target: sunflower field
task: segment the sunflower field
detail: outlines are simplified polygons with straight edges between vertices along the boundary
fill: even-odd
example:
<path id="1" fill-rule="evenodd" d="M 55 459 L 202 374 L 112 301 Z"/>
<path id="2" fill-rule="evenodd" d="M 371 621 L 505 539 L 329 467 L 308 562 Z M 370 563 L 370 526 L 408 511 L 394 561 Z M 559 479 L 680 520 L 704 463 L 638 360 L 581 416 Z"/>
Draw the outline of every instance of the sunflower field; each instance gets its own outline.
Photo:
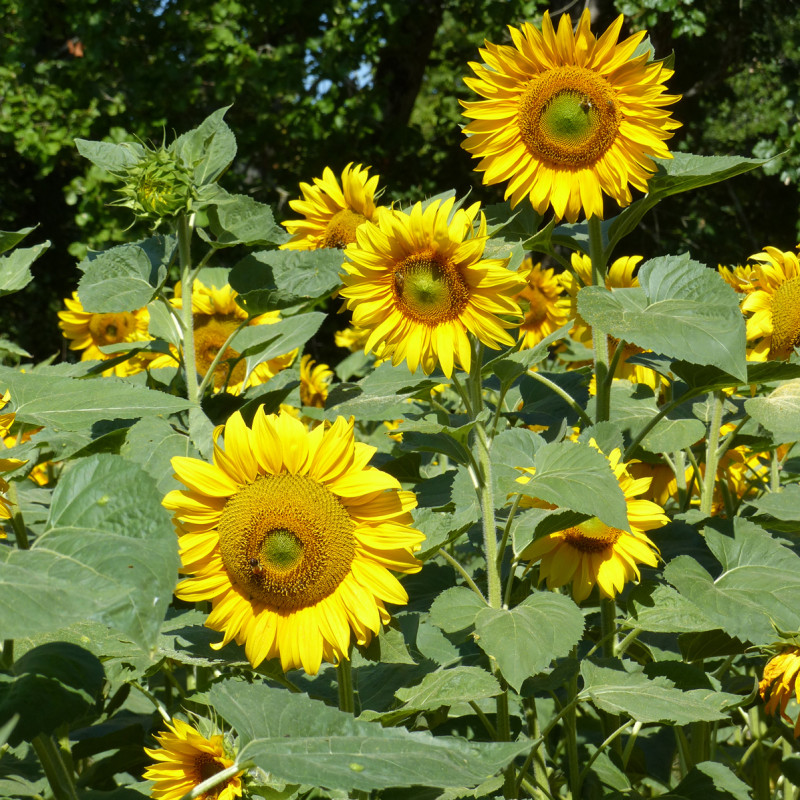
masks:
<path id="1" fill-rule="evenodd" d="M 800 552 L 800 260 L 771 243 L 732 266 L 709 266 L 687 254 L 628 255 L 624 239 L 641 228 L 660 202 L 769 166 L 769 159 L 670 151 L 680 95 L 670 90 L 674 59 L 656 52 L 645 31 L 623 36 L 624 16 L 596 31 L 586 10 L 512 25 L 504 43 L 486 42 L 465 69 L 462 146 L 496 201 L 488 205 L 446 190 L 405 203 L 385 201 L 381 175 L 356 159 L 301 177 L 289 218 L 277 223 L 270 205 L 224 187 L 237 162 L 237 136 L 222 106 L 193 129 L 153 143 L 76 138 L 74 146 L 109 186 L 105 202 L 120 207 L 145 238 L 86 252 L 77 283 L 57 314 L 69 358 L 36 360 L 10 339 L 0 339 L 0 642 L 0 797 L 75 800 L 309 799 L 652 798 L 683 800 L 796 800 L 800 795 Z M 31 268 L 51 244 L 30 227 L 0 234 L 0 300 L 35 284 Z M 325 363 L 310 344 L 325 339 L 337 358 Z"/>

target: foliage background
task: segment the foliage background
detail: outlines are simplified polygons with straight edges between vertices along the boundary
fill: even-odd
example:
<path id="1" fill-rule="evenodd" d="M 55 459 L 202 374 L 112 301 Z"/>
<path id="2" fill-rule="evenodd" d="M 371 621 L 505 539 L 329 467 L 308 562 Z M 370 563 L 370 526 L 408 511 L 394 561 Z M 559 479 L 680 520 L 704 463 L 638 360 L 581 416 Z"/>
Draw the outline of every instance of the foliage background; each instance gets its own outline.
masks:
<path id="1" fill-rule="evenodd" d="M 584 5 L 516 0 L 277 0 L 252 4 L 223 0 L 208 4 L 184 0 L 26 0 L 0 0 L 3 23 L 0 69 L 0 226 L 8 231 L 37 223 L 54 245 L 35 266 L 36 282 L 6 301 L 2 331 L 40 360 L 66 351 L 54 315 L 78 281 L 77 262 L 87 251 L 143 237 L 125 209 L 108 208 L 108 176 L 79 157 L 72 139 L 150 140 L 195 126 L 213 110 L 234 100 L 226 119 L 237 133 L 239 153 L 225 186 L 273 206 L 279 219 L 292 215 L 286 201 L 299 194 L 297 182 L 318 176 L 328 164 L 337 172 L 350 160 L 371 165 L 381 177 L 387 199 L 414 200 L 448 187 L 490 203 L 502 199 L 502 187 L 483 188 L 461 141 L 458 97 L 470 96 L 462 80 L 484 37 L 496 42 L 507 40 L 505 25 L 568 9 L 575 19 Z M 767 168 L 691 195 L 667 199 L 627 243 L 628 252 L 645 255 L 688 252 L 707 265 L 739 263 L 768 243 L 789 250 L 797 242 L 800 138 L 797 109 L 800 80 L 800 13 L 794 0 L 597 0 L 591 4 L 594 30 L 602 30 L 618 12 L 626 15 L 626 34 L 647 27 L 659 58 L 674 51 L 676 72 L 669 89 L 683 95 L 675 114 L 684 123 L 671 147 L 700 154 L 779 155 Z M 320 338 L 318 356 L 338 358 Z"/>

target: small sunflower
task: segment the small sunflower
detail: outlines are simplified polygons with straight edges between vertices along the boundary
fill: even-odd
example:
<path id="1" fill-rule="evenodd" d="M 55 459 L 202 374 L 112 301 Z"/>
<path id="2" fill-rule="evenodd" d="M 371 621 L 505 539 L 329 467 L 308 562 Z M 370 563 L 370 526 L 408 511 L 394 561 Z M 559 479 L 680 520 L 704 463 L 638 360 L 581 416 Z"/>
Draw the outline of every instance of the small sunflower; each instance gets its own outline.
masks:
<path id="1" fill-rule="evenodd" d="M 552 268 L 543 268 L 541 263 L 533 264 L 529 255 L 519 270 L 521 274 L 527 274 L 527 285 L 516 298 L 523 310 L 524 318 L 519 331 L 519 338 L 523 340 L 522 348 L 532 348 L 542 340 L 568 322 L 571 315 L 572 305 L 560 278 Z"/>
<path id="2" fill-rule="evenodd" d="M 13 471 L 28 462 L 12 458 L 0 458 L 0 520 L 10 520 L 12 515 L 11 505 L 5 495 L 9 488 L 8 482 L 2 478 L 2 474 Z M 0 439 L 6 440 L 9 434 L 9 430 L 14 423 L 15 415 L 12 411 L 0 415 Z M 6 391 L 0 398 L 0 409 L 4 408 L 10 400 L 10 392 Z M 5 533 L 0 527 L 0 538 L 7 538 Z M 16 438 L 12 437 L 15 445 Z"/>
<path id="3" fill-rule="evenodd" d="M 353 352 L 363 350 L 370 335 L 371 330 L 351 327 L 349 327 L 335 333 L 334 340 L 337 347 L 345 348 Z"/>
<path id="4" fill-rule="evenodd" d="M 756 262 L 752 279 L 754 289 L 746 295 L 741 305 L 743 312 L 753 314 L 747 319 L 746 328 L 748 343 L 755 342 L 754 348 L 748 351 L 748 358 L 759 361 L 788 358 L 800 343 L 800 264 L 796 253 L 781 251 L 773 247 L 766 247 L 764 251 L 749 257 Z"/>
<path id="5" fill-rule="evenodd" d="M 291 208 L 305 217 L 301 220 L 288 220 L 282 223 L 293 237 L 281 246 L 282 249 L 309 250 L 324 248 L 343 248 L 355 239 L 355 230 L 366 221 L 376 221 L 376 209 L 375 200 L 379 178 L 375 176 L 369 179 L 369 169 L 350 163 L 343 170 L 340 183 L 329 166 L 324 169 L 322 178 L 315 178 L 313 187 L 307 183 L 299 184 L 304 198 L 288 202 Z"/>
<path id="6" fill-rule="evenodd" d="M 465 116 L 473 120 L 463 129 L 468 139 L 461 145 L 480 161 L 476 169 L 484 173 L 483 182 L 488 185 L 509 181 L 505 193 L 514 207 L 526 196 L 540 215 L 552 206 L 556 216 L 575 222 L 582 208 L 587 216 L 603 216 L 603 192 L 625 207 L 632 201 L 630 186 L 644 192 L 655 165 L 651 159 L 672 157 L 664 143 L 679 125 L 665 108 L 680 97 L 666 94 L 664 82 L 674 74 L 663 62 L 650 61 L 648 52 L 634 56 L 647 32 L 643 31 L 618 44 L 623 19 L 620 15 L 598 40 L 590 31 L 590 13 L 585 10 L 574 32 L 569 14 L 562 15 L 556 34 L 548 12 L 544 14 L 541 32 L 527 22 L 520 28 L 508 26 L 514 46 L 488 43 L 480 52 L 485 64 L 469 63 L 476 76 L 463 79 L 483 100 L 463 102 Z"/>
<path id="7" fill-rule="evenodd" d="M 146 768 L 143 777 L 154 782 L 150 795 L 155 800 L 178 800 L 201 783 L 235 764 L 235 754 L 229 751 L 222 734 L 217 734 L 207 738 L 192 726 L 174 717 L 171 723 L 166 723 L 168 731 L 156 736 L 159 748 L 144 748 L 145 753 L 156 762 Z M 242 780 L 239 773 L 199 797 L 203 800 L 231 800 L 242 795 Z"/>
<path id="8" fill-rule="evenodd" d="M 215 444 L 213 465 L 191 458 L 175 457 L 172 462 L 178 479 L 189 488 L 168 493 L 162 504 L 175 513 L 184 573 L 191 575 L 176 587 L 177 597 L 191 601 L 210 600 L 213 607 L 205 625 L 224 634 L 218 648 L 234 639 L 244 647 L 252 666 L 279 655 L 284 670 L 302 667 L 308 674 L 316 674 L 323 659 L 335 663 L 348 657 L 352 629 L 359 644 L 366 644 L 390 617 L 383 603 L 405 604 L 409 597 L 389 570 L 408 574 L 421 569 L 414 555 L 425 535 L 410 527 L 414 494 L 401 490 L 396 478 L 367 465 L 376 448 L 354 442 L 353 422 L 340 417 L 332 426 L 320 425 L 309 433 L 300 421 L 285 413 L 267 416 L 259 406 L 250 430 L 236 411 L 216 433 L 224 432 L 224 450 Z"/>
<path id="9" fill-rule="evenodd" d="M 499 318 L 499 314 L 522 317 L 514 297 L 526 286 L 523 277 L 506 269 L 507 259 L 483 259 L 483 251 L 487 240 L 485 216 L 481 213 L 477 232 L 472 225 L 480 210 L 477 203 L 466 209 L 455 209 L 455 199 L 433 201 L 424 210 L 421 203 L 414 204 L 410 214 L 381 208 L 378 223 L 361 226 L 357 232 L 357 242 L 346 247 L 342 294 L 353 313 L 353 325 L 371 331 L 364 350 L 391 357 L 395 366 L 405 359 L 412 373 L 421 365 L 425 374 L 431 374 L 438 363 L 449 378 L 455 364 L 468 372 L 471 361 L 470 333 L 492 349 L 515 343 L 507 331 L 514 324 Z"/>
<path id="10" fill-rule="evenodd" d="M 99 348 L 103 346 L 122 343 L 147 341 L 152 338 L 148 335 L 149 313 L 146 307 L 131 312 L 93 313 L 84 311 L 77 292 L 73 292 L 72 297 L 63 299 L 67 310 L 58 311 L 59 327 L 66 338 L 70 340 L 69 349 L 82 351 L 81 360 L 110 360 L 117 355 L 104 354 Z M 144 370 L 144 363 L 142 359 L 135 357 L 118 364 L 104 373 L 125 377 Z"/>
<path id="11" fill-rule="evenodd" d="M 662 508 L 651 501 L 637 498 L 649 490 L 651 478 L 633 478 L 626 463 L 620 461 L 620 449 L 615 449 L 607 458 L 625 496 L 630 533 L 608 526 L 597 518 L 592 518 L 576 526 L 537 539 L 520 552 L 519 559 L 533 563 L 540 560 L 539 581 L 546 579 L 548 589 L 555 589 L 571 582 L 573 599 L 578 603 L 586 599 L 596 583 L 601 596 L 612 598 L 629 582 L 640 578 L 638 563 L 657 566 L 658 550 L 645 532 L 661 527 L 670 521 Z M 534 473 L 533 468 L 523 468 L 524 475 L 516 480 L 526 484 Z"/>
<path id="12" fill-rule="evenodd" d="M 764 709 L 767 714 L 774 714 L 779 711 L 781 717 L 788 722 L 794 724 L 794 734 L 796 738 L 800 736 L 800 715 L 795 722 L 785 713 L 793 693 L 800 703 L 800 688 L 797 684 L 797 677 L 800 670 L 800 648 L 792 646 L 783 650 L 772 658 L 767 664 L 764 669 L 763 677 L 759 684 L 759 690 L 762 700 L 765 704 Z"/>
<path id="13" fill-rule="evenodd" d="M 30 441 L 32 436 L 42 430 L 42 428 L 27 429 L 19 436 L 7 433 L 4 435 L 0 432 L 0 438 L 2 438 L 6 448 L 13 448 L 19 444 L 23 444 Z M 39 486 L 46 486 L 50 480 L 49 467 L 52 463 L 48 461 L 37 464 L 33 467 L 28 477 Z"/>
<path id="14" fill-rule="evenodd" d="M 327 364 L 317 364 L 308 353 L 301 358 L 300 373 L 300 395 L 301 403 L 305 406 L 324 408 L 328 393 L 328 387 L 334 373 Z"/>
<path id="15" fill-rule="evenodd" d="M 208 286 L 195 279 L 192 297 L 192 306 L 196 368 L 201 377 L 205 377 L 213 361 L 232 333 L 244 323 L 250 326 L 276 323 L 281 319 L 278 311 L 270 312 L 248 319 L 248 315 L 236 301 L 237 292 L 227 284 L 219 288 L 213 285 Z M 246 388 L 265 383 L 281 370 L 291 365 L 296 355 L 296 351 L 260 363 L 252 370 L 245 383 L 246 365 L 244 359 L 238 360 L 231 371 L 231 362 L 239 358 L 239 352 L 228 346 L 215 369 L 213 383 L 215 391 L 224 389 L 233 394 L 238 394 Z M 151 360 L 150 367 L 155 369 L 175 365 L 178 353 L 174 350 L 171 355 L 165 354 Z M 171 300 L 173 307 L 182 308 L 183 302 L 181 282 L 175 285 L 175 295 Z"/>

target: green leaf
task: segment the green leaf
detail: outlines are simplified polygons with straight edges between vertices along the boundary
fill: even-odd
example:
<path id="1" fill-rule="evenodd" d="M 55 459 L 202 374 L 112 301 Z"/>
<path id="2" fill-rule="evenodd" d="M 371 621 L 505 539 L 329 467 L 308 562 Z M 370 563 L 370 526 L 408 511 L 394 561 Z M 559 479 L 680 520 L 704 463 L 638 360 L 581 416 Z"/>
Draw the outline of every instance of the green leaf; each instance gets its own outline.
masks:
<path id="1" fill-rule="evenodd" d="M 674 688 L 672 682 L 662 676 L 650 681 L 642 672 L 631 672 L 599 666 L 586 659 L 581 662 L 581 674 L 584 680 L 584 687 L 579 697 L 590 699 L 601 710 L 614 714 L 624 713 L 636 720 L 645 723 L 687 724 L 698 721 L 712 721 L 726 719 L 728 715 L 724 709 L 738 702 L 741 697 L 709 689 L 698 689 L 684 691 Z"/>
<path id="2" fill-rule="evenodd" d="M 610 290 L 597 286 L 584 287 L 578 294 L 578 310 L 587 322 L 622 340 L 673 358 L 716 366 L 743 381 L 747 378 L 745 355 L 745 326 L 735 291 L 715 272 L 683 255 L 652 259 L 639 270 L 640 288 Z"/>
<path id="3" fill-rule="evenodd" d="M 442 669 L 425 676 L 420 684 L 398 690 L 395 696 L 408 708 L 416 710 L 434 710 L 443 706 L 447 706 L 494 697 L 501 694 L 502 690 L 496 679 L 484 669 L 479 667 L 457 666 L 450 669 Z"/>
<path id="4" fill-rule="evenodd" d="M 800 486 L 792 484 L 782 488 L 780 492 L 771 492 L 763 495 L 757 499 L 748 501 L 749 505 L 753 506 L 759 512 L 783 521 L 794 522 L 800 522 Z"/>
<path id="5" fill-rule="evenodd" d="M 273 324 L 251 325 L 242 329 L 234 341 L 235 348 L 246 358 L 248 376 L 258 364 L 274 358 L 288 354 L 297 349 L 302 348 L 309 339 L 316 334 L 327 315 L 320 312 L 307 312 L 283 319 Z"/>
<path id="6" fill-rule="evenodd" d="M 581 637 L 584 625 L 583 614 L 571 599 L 565 596 L 548 592 L 535 592 L 512 610 L 484 608 L 478 612 L 475 622 L 478 644 L 487 654 L 496 659 L 504 678 L 518 693 L 524 680 L 546 669 L 554 659 L 566 656 Z"/>
<path id="7" fill-rule="evenodd" d="M 258 314 L 297 305 L 306 301 L 321 299 L 331 295 L 341 284 L 340 274 L 343 258 L 340 250 L 334 249 L 321 249 L 310 251 L 278 250 L 261 251 L 249 255 L 236 264 L 230 275 L 231 286 L 239 293 L 241 302 L 250 314 Z"/>
<path id="8" fill-rule="evenodd" d="M 145 242 L 114 247 L 97 255 L 90 260 L 78 285 L 78 294 L 84 310 L 91 313 L 127 312 L 137 310 L 150 303 L 167 276 L 167 265 L 174 251 L 175 241 L 164 237 L 155 237 Z"/>
<path id="9" fill-rule="evenodd" d="M 55 376 L 50 374 L 22 373 L 0 366 L 0 382 L 10 390 L 17 407 L 16 417 L 18 421 L 37 426 L 51 427 L 59 430 L 78 431 L 89 429 L 101 419 L 135 419 L 150 415 L 168 415 L 188 409 L 191 404 L 186 400 L 140 386 L 133 385 L 121 379 L 110 377 L 90 380 Z"/>
<path id="10" fill-rule="evenodd" d="M 716 623 L 711 621 L 692 603 L 671 587 L 664 585 L 643 584 L 634 588 L 629 597 L 627 606 L 630 616 L 626 623 L 629 627 L 657 633 L 677 633 L 710 631 L 716 627 Z"/>
<path id="11" fill-rule="evenodd" d="M 534 475 L 527 484 L 514 484 L 513 490 L 571 510 L 597 517 L 610 526 L 622 530 L 629 530 L 626 502 L 606 456 L 591 446 L 570 442 L 548 443 L 537 450 L 533 458 Z"/>
<path id="12" fill-rule="evenodd" d="M 77 645 L 64 642 L 50 642 L 30 650 L 14 663 L 11 676 L 0 676 L 0 726 L 19 713 L 19 721 L 8 739 L 13 747 L 40 734 L 51 734 L 64 724 L 73 730 L 98 716 L 105 679 L 103 667 L 97 657 Z"/>
<path id="13" fill-rule="evenodd" d="M 32 226 L 13 231 L 4 231 L 0 230 L 0 254 L 4 253 L 17 245 L 38 226 Z"/>
<path id="14" fill-rule="evenodd" d="M 210 228 L 216 238 L 214 246 L 223 247 L 241 244 L 252 246 L 261 245 L 278 244 L 286 240 L 286 234 L 275 222 L 271 208 L 245 195 L 225 193 L 222 197 L 215 199 L 214 203 L 207 208 Z"/>
<path id="15" fill-rule="evenodd" d="M 755 524 L 737 518 L 734 522 L 734 538 L 726 536 L 709 527 L 705 529 L 706 543 L 722 566 L 722 572 L 714 579 L 694 558 L 683 555 L 672 560 L 664 570 L 664 577 L 708 619 L 731 636 L 756 645 L 771 643 L 775 638 L 775 625 L 784 630 L 800 630 L 800 558 Z"/>
<path id="16" fill-rule="evenodd" d="M 504 386 L 509 385 L 519 377 L 527 372 L 530 367 L 538 363 L 547 357 L 551 345 L 564 339 L 574 323 L 570 321 L 537 343 L 534 347 L 507 353 L 485 365 L 484 369 L 491 368 Z"/>
<path id="17" fill-rule="evenodd" d="M 737 777 L 730 769 L 721 763 L 705 761 L 694 766 L 677 786 L 666 795 L 661 795 L 661 800 L 751 800 L 752 796 L 750 786 Z"/>
<path id="18" fill-rule="evenodd" d="M 438 596 L 432 605 L 430 611 L 430 621 L 446 633 L 453 633 L 473 627 L 478 612 L 487 607 L 485 602 L 471 589 L 462 586 L 458 586 L 447 589 Z"/>
<path id="19" fill-rule="evenodd" d="M 28 248 L 17 249 L 10 254 L 0 257 L 0 297 L 16 292 L 28 285 L 33 279 L 30 269 L 31 264 L 37 259 L 50 247 L 50 241 L 45 242 Z"/>
<path id="20" fill-rule="evenodd" d="M 79 154 L 87 159 L 97 166 L 113 174 L 119 175 L 124 173 L 128 168 L 136 165 L 145 156 L 145 148 L 138 143 L 134 142 L 113 143 L 81 139 L 77 138 L 75 142 Z"/>
<path id="21" fill-rule="evenodd" d="M 549 509 L 531 508 L 517 513 L 512 523 L 511 531 L 514 554 L 518 555 L 534 540 L 542 537 L 577 525 L 586 520 L 588 515 L 562 509 Z"/>
<path id="22" fill-rule="evenodd" d="M 193 170 L 193 178 L 196 185 L 210 184 L 216 181 L 228 167 L 235 157 L 237 149 L 235 135 L 222 119 L 230 106 L 226 106 L 214 112 L 196 128 L 178 137 L 168 148 L 182 158 L 187 167 Z"/>
<path id="23" fill-rule="evenodd" d="M 782 438 L 787 437 L 787 441 L 793 441 L 800 437 L 800 379 L 795 379 L 778 387 L 765 397 L 759 397 L 751 398 L 745 401 L 745 410 L 758 422 L 774 434 Z"/>
<path id="24" fill-rule="evenodd" d="M 513 743 L 473 743 L 457 738 L 383 727 L 379 724 L 360 721 L 345 713 L 305 696 L 267 687 L 227 681 L 212 686 L 209 703 L 239 734 L 241 760 L 252 760 L 259 767 L 288 782 L 348 791 L 354 789 L 368 791 L 395 786 L 465 787 L 478 785 L 501 769 L 513 758 L 529 749 L 530 743 L 525 740 Z"/>
<path id="25" fill-rule="evenodd" d="M 28 552 L 0 547 L 0 559 L 5 561 L 0 582 L 0 638 L 12 639 L 61 628 L 83 619 L 100 621 L 118 630 L 145 649 L 153 647 L 176 581 L 179 563 L 175 533 L 167 512 L 159 505 L 162 498 L 152 479 L 136 465 L 114 455 L 98 455 L 73 462 L 63 473 L 54 492 L 46 529 Z"/>

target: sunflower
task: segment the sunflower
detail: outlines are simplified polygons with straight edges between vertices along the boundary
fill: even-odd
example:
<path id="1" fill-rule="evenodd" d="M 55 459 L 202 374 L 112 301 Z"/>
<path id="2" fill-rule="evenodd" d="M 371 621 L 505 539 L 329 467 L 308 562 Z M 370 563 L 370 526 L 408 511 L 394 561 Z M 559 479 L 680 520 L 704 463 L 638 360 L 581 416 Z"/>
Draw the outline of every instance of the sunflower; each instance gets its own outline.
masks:
<path id="1" fill-rule="evenodd" d="M 396 478 L 367 465 L 376 448 L 354 441 L 353 422 L 340 417 L 332 426 L 320 425 L 310 432 L 290 414 L 266 415 L 259 406 L 250 430 L 237 411 L 215 433 L 224 432 L 224 450 L 215 444 L 213 465 L 184 456 L 172 459 L 177 478 L 189 488 L 168 493 L 162 504 L 175 513 L 184 573 L 192 575 L 177 586 L 177 597 L 191 601 L 210 600 L 213 607 L 205 625 L 224 634 L 220 648 L 233 639 L 243 645 L 252 666 L 279 655 L 284 670 L 302 667 L 309 675 L 317 672 L 323 659 L 335 663 L 348 656 L 352 628 L 358 644 L 366 644 L 390 617 L 383 603 L 405 604 L 409 598 L 389 569 L 408 574 L 421 569 L 413 554 L 425 536 L 409 526 L 416 501 L 412 492 L 400 491 Z"/>
<path id="2" fill-rule="evenodd" d="M 345 348 L 353 352 L 363 350 L 370 335 L 370 330 L 361 329 L 361 328 L 348 327 L 340 331 L 335 332 L 334 340 L 337 347 Z"/>
<path id="3" fill-rule="evenodd" d="M 2 478 L 2 474 L 13 471 L 28 462 L 12 458 L 0 458 L 0 520 L 12 519 L 11 505 L 5 495 L 9 488 L 8 482 Z M 9 431 L 15 420 L 15 415 L 12 411 L 4 414 L 0 414 L 0 438 L 4 440 L 8 437 Z M 4 408 L 10 400 L 10 392 L 6 391 L 0 398 L 0 409 Z M 0 538 L 7 538 L 5 533 L 0 527 Z M 16 437 L 13 442 L 16 443 Z"/>
<path id="4" fill-rule="evenodd" d="M 592 329 L 577 312 L 577 299 L 580 289 L 592 282 L 591 259 L 586 254 L 572 253 L 571 264 L 575 274 L 564 273 L 561 278 L 572 304 L 570 315 L 575 318 L 575 324 L 571 332 L 572 338 L 589 348 L 593 347 L 592 338 Z M 655 392 L 657 388 L 668 383 L 667 379 L 645 366 L 628 362 L 629 357 L 647 352 L 638 346 L 625 342 L 614 374 L 615 378 L 649 386 Z M 634 272 L 642 260 L 642 256 L 627 256 L 616 259 L 609 268 L 605 280 L 605 287 L 610 290 L 638 287 L 639 281 Z M 620 341 L 609 336 L 609 356 L 613 358 Z M 595 381 L 593 377 L 590 392 L 595 393 Z"/>
<path id="5" fill-rule="evenodd" d="M 560 278 L 552 268 L 543 268 L 540 262 L 534 265 L 528 255 L 519 270 L 521 274 L 527 274 L 527 285 L 516 298 L 522 307 L 524 315 L 519 332 L 519 338 L 523 340 L 522 348 L 532 348 L 542 340 L 569 321 L 572 306 Z"/>
<path id="6" fill-rule="evenodd" d="M 721 277 L 739 294 L 748 294 L 756 289 L 753 283 L 756 269 L 754 265 L 750 264 L 746 264 L 733 267 L 729 267 L 722 265 L 718 265 L 718 271 Z"/>
<path id="7" fill-rule="evenodd" d="M 245 322 L 249 326 L 275 323 L 281 319 L 278 311 L 270 312 L 248 319 L 248 315 L 236 301 L 237 293 L 227 283 L 218 289 L 215 285 L 208 286 L 195 279 L 192 295 L 192 305 L 196 369 L 204 378 L 214 359 L 226 343 L 230 335 Z M 240 353 L 228 346 L 215 369 L 213 383 L 215 391 L 225 390 L 236 395 L 246 388 L 264 383 L 293 362 L 297 351 L 262 362 L 257 365 L 246 378 L 246 363 L 244 359 L 238 360 L 232 368 L 230 362 L 239 359 Z M 176 365 L 177 351 L 173 350 L 172 354 L 164 354 L 152 360 L 150 367 L 155 369 Z M 181 282 L 175 285 L 175 295 L 171 300 L 173 307 L 182 308 L 183 303 Z"/>
<path id="8" fill-rule="evenodd" d="M 421 203 L 414 204 L 410 214 L 381 208 L 378 223 L 365 225 L 357 230 L 357 241 L 346 248 L 343 281 L 346 287 L 340 291 L 353 313 L 354 326 L 371 330 L 364 349 L 391 357 L 395 366 L 405 359 L 412 373 L 421 365 L 425 374 L 430 374 L 439 362 L 444 373 L 450 378 L 454 364 L 468 371 L 471 361 L 470 333 L 492 349 L 515 343 L 505 329 L 514 326 L 496 315 L 522 316 L 514 297 L 525 287 L 524 277 L 505 269 L 508 259 L 483 259 L 483 250 L 487 240 L 485 216 L 481 213 L 477 232 L 472 225 L 479 213 L 479 203 L 456 211 L 454 198 L 432 201 L 424 210 Z"/>
<path id="9" fill-rule="evenodd" d="M 637 498 L 649 490 L 651 478 L 633 478 L 628 469 L 628 464 L 620 461 L 620 449 L 615 449 L 607 458 L 625 497 L 630 533 L 610 527 L 595 517 L 568 529 L 556 532 L 535 540 L 520 553 L 519 560 L 533 562 L 540 561 L 539 580 L 547 579 L 548 589 L 554 589 L 571 582 L 573 598 L 578 604 L 587 598 L 596 583 L 602 597 L 613 598 L 627 582 L 640 579 L 639 562 L 656 567 L 658 550 L 645 532 L 665 525 L 669 520 L 661 507 L 651 501 Z M 534 473 L 534 468 L 522 468 L 525 474 L 516 480 L 526 484 Z"/>
<path id="10" fill-rule="evenodd" d="M 773 714 L 779 711 L 781 717 L 790 723 L 794 722 L 785 712 L 793 693 L 800 703 L 800 689 L 797 685 L 796 681 L 800 667 L 800 648 L 792 646 L 782 650 L 769 661 L 764 669 L 763 677 L 759 684 L 759 692 L 765 704 L 764 709 L 767 714 Z M 794 723 L 794 737 L 800 736 L 800 715 Z"/>
<path id="11" fill-rule="evenodd" d="M 148 333 L 149 313 L 146 307 L 131 312 L 99 313 L 85 312 L 77 293 L 73 291 L 72 298 L 64 298 L 66 309 L 58 312 L 59 326 L 66 338 L 70 340 L 69 349 L 82 351 L 81 360 L 96 360 L 101 361 L 116 358 L 119 354 L 105 354 L 99 348 L 103 346 L 121 343 L 147 341 L 151 339 Z M 144 369 L 145 363 L 140 357 L 134 357 L 118 364 L 104 373 L 124 377 L 140 372 Z"/>
<path id="12" fill-rule="evenodd" d="M 489 44 L 480 52 L 485 64 L 469 63 L 476 76 L 463 79 L 483 100 L 463 102 L 465 116 L 473 120 L 463 130 L 469 138 L 461 145 L 480 161 L 476 169 L 484 173 L 483 182 L 488 185 L 509 181 L 505 193 L 514 207 L 527 195 L 536 211 L 542 215 L 551 204 L 557 217 L 575 222 L 582 208 L 587 216 L 603 217 L 603 191 L 624 207 L 632 201 L 630 185 L 644 192 L 655 167 L 651 159 L 672 157 L 664 142 L 679 125 L 664 108 L 680 98 L 666 93 L 664 83 L 674 73 L 662 62 L 649 62 L 649 53 L 635 54 L 647 32 L 643 31 L 618 44 L 623 19 L 620 15 L 598 40 L 590 32 L 590 13 L 585 10 L 574 33 L 570 16 L 564 13 L 555 32 L 548 12 L 544 14 L 541 32 L 527 22 L 520 28 L 508 26 L 514 46 Z"/>
<path id="13" fill-rule="evenodd" d="M 328 387 L 334 373 L 327 364 L 317 364 L 308 353 L 301 358 L 300 373 L 300 395 L 301 403 L 305 406 L 324 408 L 328 393 Z"/>
<path id="14" fill-rule="evenodd" d="M 797 255 L 792 252 L 784 252 L 772 247 L 766 247 L 763 252 L 750 256 L 751 260 L 756 261 L 752 282 L 754 289 L 746 295 L 741 305 L 743 312 L 753 314 L 747 320 L 747 340 L 756 344 L 748 352 L 748 359 L 760 361 L 771 359 L 788 359 L 800 342 L 800 266 Z"/>
<path id="15" fill-rule="evenodd" d="M 0 438 L 2 438 L 6 448 L 13 448 L 19 444 L 23 444 L 29 442 L 32 436 L 42 430 L 40 426 L 39 428 L 25 430 L 20 436 L 7 433 L 4 435 L 0 432 Z M 47 461 L 35 465 L 30 472 L 28 477 L 39 486 L 46 486 L 50 480 L 50 476 L 49 469 L 52 463 Z M 3 428 L 0 424 L 0 430 Z"/>
<path id="16" fill-rule="evenodd" d="M 234 765 L 236 756 L 226 747 L 223 735 L 217 734 L 207 738 L 190 725 L 174 717 L 171 723 L 166 723 L 168 731 L 155 737 L 160 748 L 144 748 L 146 754 L 156 762 L 145 769 L 143 778 L 154 781 L 150 796 L 156 800 L 178 800 L 201 783 L 216 774 Z M 231 800 L 242 795 L 241 772 L 199 797 L 206 800 Z"/>
<path id="17" fill-rule="evenodd" d="M 314 187 L 307 183 L 300 183 L 303 199 L 290 201 L 289 205 L 296 212 L 305 215 L 303 220 L 288 220 L 282 223 L 293 237 L 281 246 L 282 249 L 309 250 L 324 248 L 342 248 L 354 241 L 356 229 L 366 221 L 376 221 L 376 211 L 375 200 L 379 178 L 375 176 L 369 179 L 369 169 L 350 163 L 343 170 L 340 183 L 329 166 L 324 169 L 322 178 L 314 178 Z"/>

